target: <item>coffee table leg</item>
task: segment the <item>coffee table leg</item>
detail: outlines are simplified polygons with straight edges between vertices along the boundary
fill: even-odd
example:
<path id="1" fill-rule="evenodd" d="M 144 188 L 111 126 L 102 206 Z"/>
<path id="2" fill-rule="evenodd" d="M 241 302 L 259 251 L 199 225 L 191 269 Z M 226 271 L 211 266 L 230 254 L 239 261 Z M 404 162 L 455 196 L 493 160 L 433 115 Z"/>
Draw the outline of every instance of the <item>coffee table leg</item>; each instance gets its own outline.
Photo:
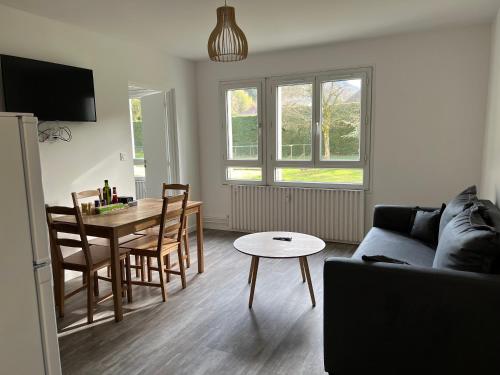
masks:
<path id="1" fill-rule="evenodd" d="M 255 256 L 253 256 L 252 278 L 251 283 L 251 287 L 249 301 L 249 308 L 252 308 L 253 299 L 254 295 L 256 280 L 258 269 L 259 261 L 259 257 Z"/>
<path id="2" fill-rule="evenodd" d="M 248 279 L 248 284 L 252 283 L 251 282 L 252 277 L 253 273 L 254 261 L 254 257 L 252 257 L 251 262 L 249 274 Z"/>
<path id="3" fill-rule="evenodd" d="M 299 257 L 299 263 L 302 277 L 303 283 L 306 281 L 305 276 L 304 267 L 303 262 L 301 257 Z"/>
<path id="4" fill-rule="evenodd" d="M 305 273 L 311 298 L 312 304 L 314 308 L 316 305 L 312 283 L 309 269 L 308 264 L 307 258 L 305 257 L 301 257 L 303 266 Z"/>

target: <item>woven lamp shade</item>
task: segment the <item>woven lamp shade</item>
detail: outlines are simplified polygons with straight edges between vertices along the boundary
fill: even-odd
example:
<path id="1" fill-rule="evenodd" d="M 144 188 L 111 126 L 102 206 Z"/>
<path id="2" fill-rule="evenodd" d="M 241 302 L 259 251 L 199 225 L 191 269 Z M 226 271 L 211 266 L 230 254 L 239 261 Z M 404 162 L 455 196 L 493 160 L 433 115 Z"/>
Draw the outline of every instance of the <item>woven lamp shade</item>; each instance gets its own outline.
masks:
<path id="1" fill-rule="evenodd" d="M 248 54 L 248 45 L 246 37 L 243 32 L 236 23 L 235 16 L 235 7 L 224 6 L 217 8 L 217 24 L 211 34 L 208 41 L 208 53 L 211 60 L 218 62 L 229 62 L 240 61 L 246 59 Z"/>

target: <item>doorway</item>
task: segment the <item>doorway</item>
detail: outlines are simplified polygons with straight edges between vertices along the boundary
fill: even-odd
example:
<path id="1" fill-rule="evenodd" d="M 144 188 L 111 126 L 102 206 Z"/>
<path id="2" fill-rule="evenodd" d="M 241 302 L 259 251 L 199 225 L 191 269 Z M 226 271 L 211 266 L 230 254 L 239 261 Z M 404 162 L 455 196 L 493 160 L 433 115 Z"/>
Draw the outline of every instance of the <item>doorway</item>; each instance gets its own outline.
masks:
<path id="1" fill-rule="evenodd" d="M 161 91 L 141 87 L 130 84 L 129 89 L 129 99 L 131 134 L 133 150 L 135 189 L 136 187 L 136 200 L 148 197 L 161 197 L 162 183 L 171 183 L 178 182 L 179 169 L 176 114 L 175 109 L 175 90 Z"/>

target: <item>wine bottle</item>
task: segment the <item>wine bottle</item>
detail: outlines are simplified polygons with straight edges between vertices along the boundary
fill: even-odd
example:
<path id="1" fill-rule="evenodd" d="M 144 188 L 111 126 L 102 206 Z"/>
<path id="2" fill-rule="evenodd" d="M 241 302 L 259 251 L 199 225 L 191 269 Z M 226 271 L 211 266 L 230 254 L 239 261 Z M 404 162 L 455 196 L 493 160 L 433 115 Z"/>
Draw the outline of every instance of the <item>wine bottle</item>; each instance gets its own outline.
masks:
<path id="1" fill-rule="evenodd" d="M 106 204 L 111 204 L 111 189 L 110 189 L 108 180 L 104 180 L 105 184 L 103 188 L 103 199 L 105 200 Z"/>

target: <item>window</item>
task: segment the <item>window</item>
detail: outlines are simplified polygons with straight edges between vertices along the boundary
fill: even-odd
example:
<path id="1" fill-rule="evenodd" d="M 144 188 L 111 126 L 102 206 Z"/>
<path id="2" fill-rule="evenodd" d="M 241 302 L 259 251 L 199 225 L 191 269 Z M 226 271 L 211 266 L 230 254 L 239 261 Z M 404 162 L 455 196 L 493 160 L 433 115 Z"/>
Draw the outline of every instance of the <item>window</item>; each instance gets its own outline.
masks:
<path id="1" fill-rule="evenodd" d="M 371 90 L 371 67 L 323 73 L 280 77 L 272 77 L 259 81 L 222 84 L 224 115 L 224 135 L 227 147 L 224 159 L 225 181 L 231 183 L 250 183 L 292 186 L 368 188 L 369 178 L 369 145 Z M 261 103 L 266 103 L 265 117 L 261 115 L 262 107 Z M 266 98 L 263 98 L 261 87 L 265 87 Z"/>
<path id="2" fill-rule="evenodd" d="M 263 183 L 262 117 L 262 94 L 263 80 L 258 81 L 246 81 L 235 84 L 223 84 L 221 92 L 224 104 L 222 111 L 225 147 L 224 154 L 224 173 L 226 181 L 245 181 L 249 183 Z"/>
<path id="3" fill-rule="evenodd" d="M 276 149 L 277 160 L 309 161 L 312 160 L 312 140 L 313 118 L 312 110 L 313 86 L 312 82 L 305 82 L 303 83 L 287 83 L 276 86 L 276 124 L 277 128 L 276 139 Z"/>
<path id="4" fill-rule="evenodd" d="M 129 99 L 130 118 L 131 124 L 132 139 L 133 147 L 134 171 L 134 177 L 145 177 L 144 149 L 143 144 L 143 132 L 142 115 L 141 100 L 138 98 Z"/>

